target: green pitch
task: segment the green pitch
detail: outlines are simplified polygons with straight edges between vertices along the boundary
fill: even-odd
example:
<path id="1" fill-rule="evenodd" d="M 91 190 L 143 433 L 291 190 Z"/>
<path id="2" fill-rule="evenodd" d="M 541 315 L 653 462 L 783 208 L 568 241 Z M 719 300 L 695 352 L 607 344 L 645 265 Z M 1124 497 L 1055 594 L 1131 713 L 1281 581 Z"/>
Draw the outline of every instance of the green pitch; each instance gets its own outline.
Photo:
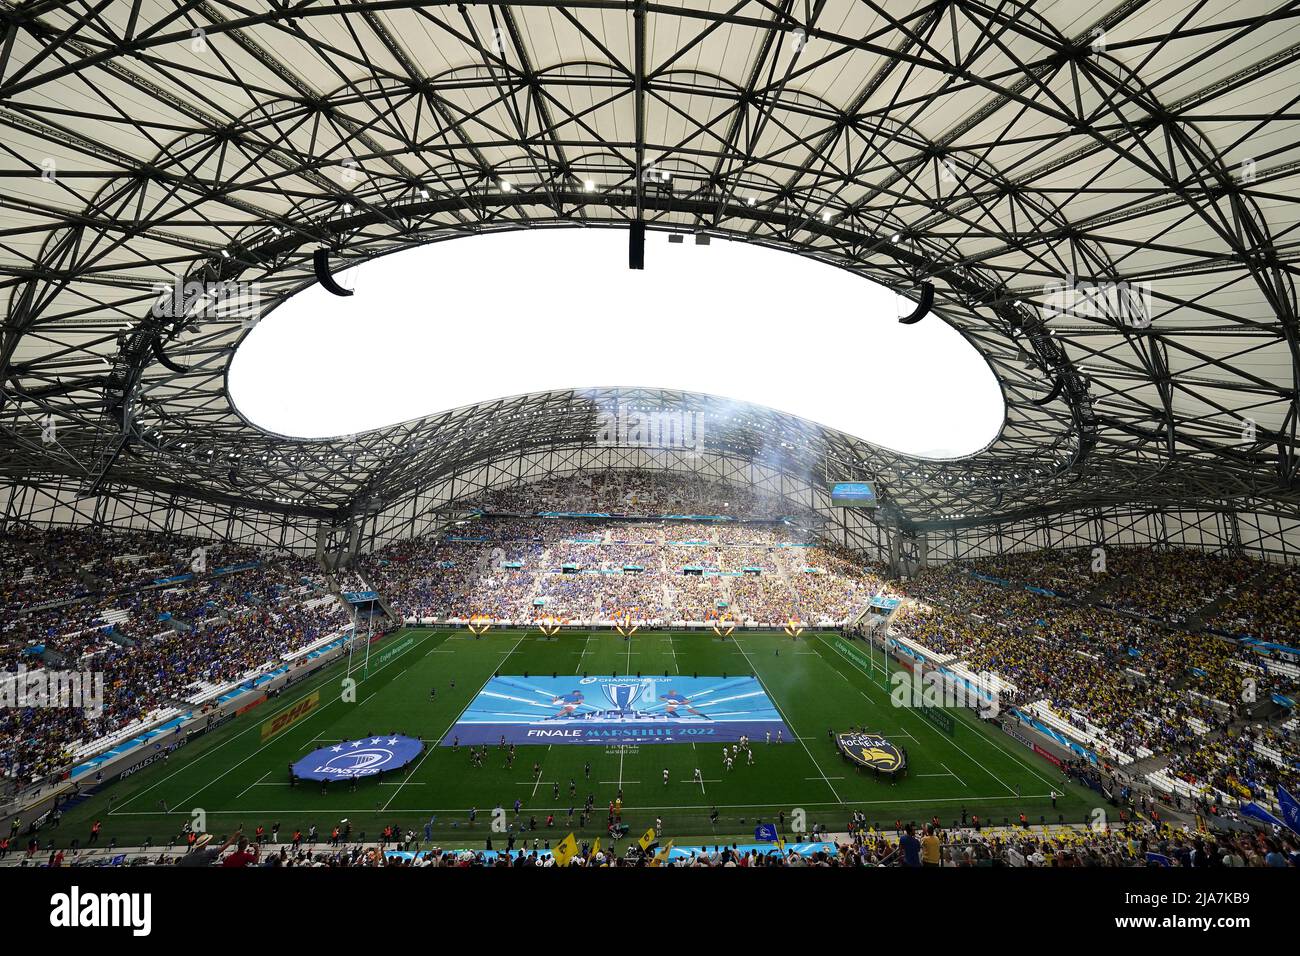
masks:
<path id="1" fill-rule="evenodd" d="M 837 634 L 807 631 L 795 640 L 781 633 L 737 633 L 724 641 L 710 632 L 638 632 L 628 641 L 613 631 L 567 631 L 552 639 L 533 632 L 493 629 L 477 639 L 466 631 L 417 629 L 394 634 L 372 648 L 369 675 L 354 661 L 355 701 L 342 695 L 343 661 L 67 811 L 60 828 L 43 832 L 64 847 L 76 836 L 84 843 L 94 818 L 105 821 L 100 842 L 167 844 L 197 809 L 206 814 L 207 830 L 217 834 L 280 823 L 282 837 L 315 824 L 322 838 L 344 817 L 373 840 L 388 822 L 422 833 L 431 819 L 435 840 L 443 846 L 504 846 L 503 836 L 490 833 L 493 807 L 501 805 L 512 823 L 515 799 L 522 801 L 521 824 L 536 816 L 539 839 L 560 839 L 573 829 L 589 837 L 604 836 L 608 804 L 622 789 L 625 819 L 635 837 L 662 816 L 664 836 L 683 844 L 752 838 L 754 825 L 803 809 L 807 823 L 842 832 L 853 808 L 881 827 L 892 828 L 896 820 L 951 824 L 964 810 L 994 824 L 1026 814 L 1030 822 L 1084 821 L 1098 800 L 1089 790 L 1062 783 L 1061 773 L 997 730 L 957 709 L 951 738 L 912 709 L 891 706 L 887 674 L 865 662 L 865 646 L 854 641 L 850 657 Z M 288 764 L 318 747 L 347 738 L 397 732 L 439 742 L 493 673 L 757 674 L 797 738 L 780 744 L 753 741 L 754 765 L 740 760 L 727 772 L 719 744 L 521 746 L 510 770 L 503 751 L 491 745 L 485 766 L 473 767 L 468 749 L 431 746 L 409 768 L 355 785 L 334 783 L 325 795 L 311 782 L 289 785 Z M 845 762 L 827 734 L 854 726 L 879 733 L 908 748 L 910 772 L 894 784 Z M 305 717 L 263 744 L 262 723 L 316 689 L 321 703 Z M 595 813 L 585 830 L 575 826 L 588 793 L 595 795 Z M 553 830 L 544 829 L 549 814 L 556 816 Z M 1054 810 L 1048 794 L 1062 793 Z"/>

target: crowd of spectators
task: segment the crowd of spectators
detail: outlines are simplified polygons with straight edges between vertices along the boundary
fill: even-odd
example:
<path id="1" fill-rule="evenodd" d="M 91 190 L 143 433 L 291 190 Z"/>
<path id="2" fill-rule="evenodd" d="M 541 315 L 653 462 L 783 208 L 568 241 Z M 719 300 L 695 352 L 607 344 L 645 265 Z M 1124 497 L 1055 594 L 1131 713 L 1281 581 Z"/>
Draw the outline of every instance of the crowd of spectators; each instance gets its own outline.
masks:
<path id="1" fill-rule="evenodd" d="M 1074 602 L 984 580 L 960 565 L 925 569 L 906 589 L 914 596 L 892 618 L 892 631 L 944 662 L 979 672 L 994 672 L 1010 684 L 1002 700 L 1003 707 L 1043 706 L 1091 740 L 1102 755 L 1135 759 L 1155 754 L 1168 756 L 1174 778 L 1200 788 L 1210 786 L 1234 796 L 1268 793 L 1277 781 L 1293 787 L 1300 778 L 1293 735 L 1271 729 L 1237 733 L 1231 729 L 1246 714 L 1243 705 L 1276 693 L 1294 699 L 1297 690 L 1296 671 L 1274 666 L 1248 645 L 1211 633 L 1180 628 L 1176 614 L 1165 620 L 1118 613 L 1111 607 Z M 977 572 L 1015 581 L 1012 567 L 978 562 Z M 1273 743 L 1264 753 L 1254 745 L 1264 735 Z M 1056 563 L 1046 559 L 1033 565 L 1048 568 Z M 1132 569 L 1135 563 L 1121 558 L 1120 565 Z M 1164 603 L 1166 609 L 1189 606 Z"/>
<path id="2" fill-rule="evenodd" d="M 748 868 L 753 867 L 836 868 L 973 868 L 1294 868 L 1300 865 L 1300 841 L 1292 833 L 1237 830 L 1204 831 L 1139 820 L 1115 827 L 983 827 L 976 825 L 907 824 L 898 830 L 884 831 L 863 824 L 853 814 L 846 835 L 825 836 L 810 848 L 774 846 L 768 849 L 724 843 L 665 852 L 656 844 L 643 850 L 634 840 L 622 846 L 581 841 L 566 865 L 582 867 Z M 527 841 L 519 849 L 493 848 L 491 838 L 484 849 L 451 848 L 420 840 L 417 832 L 396 830 L 376 844 L 340 839 L 338 826 L 328 837 L 320 838 L 314 826 L 308 833 L 277 834 L 276 842 L 251 840 L 238 833 L 220 845 L 206 833 L 188 847 L 126 860 L 129 864 L 194 867 L 421 868 L 547 868 L 559 865 L 549 841 Z M 102 862 L 100 853 L 77 850 L 69 854 L 51 847 L 38 857 L 39 843 L 34 841 L 21 865 L 78 866 Z"/>
<path id="3" fill-rule="evenodd" d="M 6 599 L 24 606 L 6 610 L 0 629 L 0 662 L 9 674 L 22 664 L 28 671 L 75 672 L 99 676 L 104 686 L 101 708 L 16 706 L 0 709 L 0 779 L 24 785 L 65 768 L 81 747 L 171 712 L 180 712 L 205 691 L 277 664 L 287 655 L 345 626 L 350 616 L 327 590 L 313 560 L 259 555 L 248 549 L 181 541 L 170 544 L 156 535 L 109 536 L 91 530 L 38 532 L 20 529 L 18 534 L 31 549 L 49 542 L 59 557 L 43 578 L 69 580 L 66 568 L 80 541 L 86 560 L 78 566 L 98 569 L 96 587 L 56 589 L 64 601 L 46 608 L 27 587 L 37 555 L 25 549 L 26 558 L 4 562 Z M 160 577 L 190 574 L 193 547 L 205 547 L 205 571 L 167 584 L 153 583 Z M 252 565 L 221 574 L 216 569 L 239 563 Z M 147 551 L 147 573 L 133 558 Z M 110 579 L 104 568 L 119 572 Z"/>
<path id="4" fill-rule="evenodd" d="M 0 609 L 11 611 L 97 594 L 138 588 L 154 580 L 191 571 L 198 549 L 203 549 L 202 562 L 208 568 L 232 565 L 254 559 L 258 552 L 242 545 L 154 532 L 82 526 L 59 528 L 37 528 L 25 525 L 11 525 L 4 530 L 5 547 L 0 552 Z"/>
<path id="5" fill-rule="evenodd" d="M 1300 760 L 1300 736 L 1293 727 L 1249 724 L 1239 728 L 1227 728 L 1223 733 L 1189 740 L 1173 752 L 1166 770 L 1172 778 L 1196 787 L 1208 785 L 1217 791 L 1242 800 L 1268 800 L 1279 783 L 1289 789 L 1296 787 Z"/>
<path id="6" fill-rule="evenodd" d="M 468 504 L 484 511 L 532 515 L 540 513 L 616 514 L 643 517 L 659 517 L 667 515 L 719 515 L 747 519 L 772 519 L 809 513 L 785 497 L 758 489 L 724 483 L 696 475 L 634 470 L 623 471 L 611 470 L 600 474 L 558 477 L 489 492 Z"/>
<path id="7" fill-rule="evenodd" d="M 1211 627 L 1231 634 L 1244 635 L 1293 647 L 1300 646 L 1300 567 L 1295 565 L 1265 564 L 1243 584 L 1234 588 L 1229 596 L 1207 622 Z"/>
<path id="8" fill-rule="evenodd" d="M 1019 553 L 924 569 L 905 583 L 887 580 L 882 570 L 775 517 L 785 504 L 698 479 L 613 472 L 578 481 L 557 479 L 500 492 L 483 502 L 489 514 L 459 522 L 431 538 L 399 541 L 365 557 L 354 588 L 370 583 L 403 618 L 427 619 L 700 622 L 844 624 L 855 620 L 878 595 L 904 599 L 889 625 L 893 634 L 971 671 L 996 673 L 1008 685 L 1003 705 L 1045 709 L 1111 754 L 1126 759 L 1165 754 L 1173 779 L 1243 797 L 1265 792 L 1278 782 L 1296 787 L 1300 755 L 1293 728 L 1243 725 L 1243 702 L 1272 696 L 1295 699 L 1299 671 L 1283 652 L 1233 640 L 1237 633 L 1293 646 L 1300 626 L 1300 576 L 1295 567 L 1200 552 L 1138 548 L 1080 549 Z M 326 592 L 314 561 L 259 555 L 250 549 L 143 532 L 17 527 L 0 556 L 0 665 L 56 666 L 104 672 L 108 686 L 103 714 L 9 710 L 0 715 L 0 776 L 33 780 L 65 764 L 72 747 L 115 732 L 279 659 L 345 624 L 348 612 Z M 640 512 L 640 519 L 537 517 L 536 512 Z M 196 548 L 203 548 L 204 572 L 191 579 L 155 584 L 191 571 Z M 669 519 L 664 514 L 733 514 L 733 522 Z M 248 563 L 255 567 L 221 575 L 213 569 Z"/>
<path id="9" fill-rule="evenodd" d="M 1243 554 L 1222 554 L 1190 549 L 1128 546 L 1101 548 L 1090 547 L 1016 552 L 971 560 L 964 565 L 980 574 L 1053 591 L 1067 597 L 1090 598 L 1103 605 L 1173 623 L 1186 623 L 1192 615 L 1226 596 L 1231 598 L 1217 616 L 1222 624 L 1247 633 L 1256 628 L 1294 637 L 1300 629 L 1292 613 L 1300 601 L 1300 571 L 1293 565 L 1269 565 Z"/>
<path id="10" fill-rule="evenodd" d="M 517 622 L 546 617 L 569 621 L 637 620 L 707 622 L 722 618 L 779 626 L 791 621 L 845 623 L 888 586 L 879 571 L 840 548 L 808 542 L 806 533 L 779 522 L 716 523 L 683 521 L 528 518 L 487 516 L 455 525 L 436 538 L 395 543 L 363 559 L 367 576 L 404 618 L 447 620 L 484 616 Z"/>

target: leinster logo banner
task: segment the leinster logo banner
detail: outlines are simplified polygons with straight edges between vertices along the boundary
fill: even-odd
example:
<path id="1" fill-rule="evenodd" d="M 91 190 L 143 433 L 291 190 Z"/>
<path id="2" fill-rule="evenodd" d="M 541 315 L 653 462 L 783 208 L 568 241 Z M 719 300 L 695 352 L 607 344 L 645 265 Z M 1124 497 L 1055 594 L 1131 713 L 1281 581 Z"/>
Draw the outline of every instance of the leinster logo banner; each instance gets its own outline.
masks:
<path id="1" fill-rule="evenodd" d="M 320 781 L 361 779 L 404 767 L 420 755 L 424 748 L 423 742 L 415 738 L 398 735 L 345 740 L 338 743 L 317 749 L 292 765 L 292 774 L 299 779 Z"/>
<path id="2" fill-rule="evenodd" d="M 837 745 L 846 758 L 854 763 L 866 768 L 892 774 L 903 770 L 906 766 L 906 753 L 882 736 L 863 732 L 837 733 Z"/>
<path id="3" fill-rule="evenodd" d="M 760 682 L 752 675 L 732 677 L 540 677 L 502 676 L 491 679 L 439 744 L 443 745 L 497 743 L 542 744 L 631 744 L 738 741 L 743 735 L 755 741 L 790 742 L 794 739 Z"/>

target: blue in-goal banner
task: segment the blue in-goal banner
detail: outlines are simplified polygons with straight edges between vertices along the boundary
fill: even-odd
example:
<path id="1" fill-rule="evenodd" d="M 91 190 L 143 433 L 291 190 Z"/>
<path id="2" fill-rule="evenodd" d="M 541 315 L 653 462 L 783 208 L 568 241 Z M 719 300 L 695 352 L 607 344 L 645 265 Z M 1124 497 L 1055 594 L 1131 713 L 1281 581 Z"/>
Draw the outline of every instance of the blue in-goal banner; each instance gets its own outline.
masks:
<path id="1" fill-rule="evenodd" d="M 441 742 L 442 746 L 507 742 L 519 744 L 634 744 L 738 741 L 742 736 L 758 741 L 791 742 L 794 737 L 756 677 L 538 677 L 502 676 L 490 679 Z"/>

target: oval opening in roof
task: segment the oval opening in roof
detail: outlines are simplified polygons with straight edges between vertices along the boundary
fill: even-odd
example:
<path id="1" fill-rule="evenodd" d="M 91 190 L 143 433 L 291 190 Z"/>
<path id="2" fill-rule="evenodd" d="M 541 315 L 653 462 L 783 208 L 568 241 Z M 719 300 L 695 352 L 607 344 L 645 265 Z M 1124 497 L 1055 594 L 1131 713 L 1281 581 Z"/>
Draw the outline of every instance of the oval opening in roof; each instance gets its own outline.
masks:
<path id="1" fill-rule="evenodd" d="M 648 235 L 645 271 L 628 270 L 626 231 L 576 228 L 517 231 L 436 243 L 382 257 L 335 276 L 356 293 L 344 299 L 313 285 L 284 301 L 251 330 L 232 358 L 228 382 L 231 399 L 248 421 L 272 433 L 311 440 L 360 433 L 464 406 L 529 392 L 616 386 L 661 388 L 710 394 L 787 412 L 899 452 L 925 458 L 953 458 L 978 452 L 996 436 L 1004 417 L 1003 393 L 985 359 L 954 329 L 933 315 L 910 327 L 896 322 L 914 303 L 865 278 L 806 257 L 737 241 L 670 243 L 662 232 Z"/>

